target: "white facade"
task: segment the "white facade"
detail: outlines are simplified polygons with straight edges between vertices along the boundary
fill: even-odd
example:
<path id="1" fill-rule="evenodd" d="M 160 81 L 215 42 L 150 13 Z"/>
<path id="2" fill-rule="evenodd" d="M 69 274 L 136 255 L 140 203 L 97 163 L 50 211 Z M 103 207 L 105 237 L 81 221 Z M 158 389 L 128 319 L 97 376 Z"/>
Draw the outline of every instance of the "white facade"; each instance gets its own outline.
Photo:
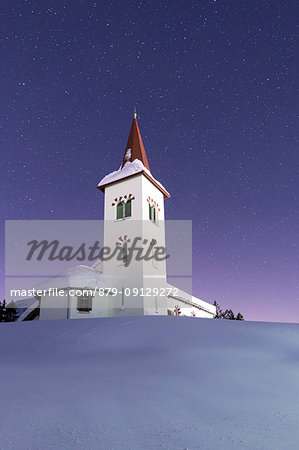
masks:
<path id="1" fill-rule="evenodd" d="M 104 245 L 113 248 L 120 237 L 129 239 L 131 244 L 135 237 L 139 237 L 138 246 L 145 240 L 149 243 L 155 240 L 159 246 L 165 247 L 164 202 L 163 193 L 141 173 L 130 178 L 112 184 L 105 189 L 105 213 L 104 236 Z M 114 259 L 103 262 L 103 274 L 108 283 L 120 289 L 128 288 L 132 291 L 138 289 L 139 293 L 146 292 L 152 294 L 145 296 L 135 296 L 129 295 L 125 296 L 126 307 L 130 309 L 133 314 L 167 314 L 167 296 L 154 295 L 151 291 L 156 287 L 160 293 L 162 288 L 166 289 L 166 261 L 157 261 L 153 265 L 153 260 L 145 261 L 137 261 L 133 257 L 128 267 Z M 131 194 L 131 217 L 116 220 L 117 199 L 127 196 L 127 200 Z M 159 205 L 156 209 L 157 219 L 155 224 L 149 218 L 149 205 L 152 201 Z"/>

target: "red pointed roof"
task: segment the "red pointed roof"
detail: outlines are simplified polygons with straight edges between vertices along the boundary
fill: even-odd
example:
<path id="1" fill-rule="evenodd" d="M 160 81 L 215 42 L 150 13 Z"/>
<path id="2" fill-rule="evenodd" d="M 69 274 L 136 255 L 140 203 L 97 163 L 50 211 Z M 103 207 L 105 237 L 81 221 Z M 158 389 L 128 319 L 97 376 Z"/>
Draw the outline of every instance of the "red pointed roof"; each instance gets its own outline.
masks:
<path id="1" fill-rule="evenodd" d="M 149 165 L 142 140 L 137 121 L 135 113 L 134 116 L 129 136 L 124 156 L 121 168 L 123 168 L 126 162 L 132 162 L 136 159 L 140 160 L 146 168 L 150 171 Z"/>
<path id="2" fill-rule="evenodd" d="M 152 175 L 150 171 L 148 162 L 141 136 L 136 117 L 136 112 L 134 112 L 134 116 L 125 152 L 122 164 L 119 170 L 112 173 L 103 178 L 98 185 L 98 189 L 104 192 L 106 186 L 110 185 L 118 181 L 133 177 L 142 174 L 152 182 L 163 194 L 165 198 L 169 198 L 170 194 L 166 190 Z M 134 163 L 127 167 L 125 163 Z"/>

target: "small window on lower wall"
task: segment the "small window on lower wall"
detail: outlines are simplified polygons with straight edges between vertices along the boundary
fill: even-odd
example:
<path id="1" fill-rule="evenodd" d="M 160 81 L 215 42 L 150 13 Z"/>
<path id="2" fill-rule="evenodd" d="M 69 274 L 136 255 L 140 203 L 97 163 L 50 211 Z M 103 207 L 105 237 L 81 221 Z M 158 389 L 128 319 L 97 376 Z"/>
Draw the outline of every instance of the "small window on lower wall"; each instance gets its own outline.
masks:
<path id="1" fill-rule="evenodd" d="M 83 312 L 90 312 L 92 309 L 92 296 L 79 296 L 78 298 L 77 309 L 78 311 Z"/>

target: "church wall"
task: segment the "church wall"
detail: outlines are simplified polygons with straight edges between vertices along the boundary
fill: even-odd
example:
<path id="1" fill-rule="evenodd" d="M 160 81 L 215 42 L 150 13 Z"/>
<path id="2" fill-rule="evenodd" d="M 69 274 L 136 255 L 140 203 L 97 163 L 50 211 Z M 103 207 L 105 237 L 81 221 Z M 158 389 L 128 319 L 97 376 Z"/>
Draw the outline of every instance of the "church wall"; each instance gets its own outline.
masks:
<path id="1" fill-rule="evenodd" d="M 104 246 L 108 246 L 113 249 L 118 241 L 122 246 L 125 239 L 130 240 L 127 245 L 131 245 L 135 237 L 143 237 L 142 226 L 142 211 L 143 207 L 142 188 L 142 176 L 141 174 L 134 177 L 120 181 L 112 185 L 105 188 L 105 215 L 104 238 Z M 124 288 L 130 288 L 132 293 L 134 288 L 140 291 L 143 286 L 143 266 L 141 262 L 136 261 L 134 256 L 127 268 L 122 261 L 118 261 L 114 258 L 108 261 L 103 261 L 103 273 L 109 286 L 115 287 L 120 291 Z M 132 203 L 131 217 L 119 220 L 116 219 L 116 200 L 127 195 L 127 199 L 131 193 Z M 143 298 L 139 296 L 125 295 L 126 310 L 130 310 L 132 315 L 137 314 L 142 314 L 143 308 Z"/>
<path id="2" fill-rule="evenodd" d="M 143 201 L 142 220 L 142 230 L 144 238 L 151 242 L 153 239 L 157 242 L 157 246 L 161 246 L 165 248 L 165 235 L 164 212 L 164 197 L 160 190 L 144 176 L 142 180 L 142 195 Z M 146 293 L 152 294 L 144 297 L 144 315 L 153 315 L 157 314 L 162 315 L 167 315 L 167 298 L 164 294 L 166 285 L 166 261 L 151 261 L 143 261 L 143 286 Z M 155 206 L 158 214 L 158 219 L 156 223 L 152 222 L 149 218 L 149 203 Z M 158 289 L 158 296 L 153 290 L 153 288 Z"/>
<path id="3" fill-rule="evenodd" d="M 195 306 L 190 306 L 181 300 L 170 297 L 168 299 L 168 307 L 172 312 L 176 306 L 179 306 L 181 310 L 183 315 L 191 315 L 192 311 L 196 313 L 196 317 L 207 318 L 212 318 L 213 314 L 210 313 L 202 310 Z M 191 297 L 190 295 L 185 293 L 185 295 L 189 296 L 190 300 L 191 300 L 192 295 Z"/>
<path id="4" fill-rule="evenodd" d="M 114 246 L 119 237 L 127 236 L 131 240 L 137 236 L 147 240 L 149 244 L 154 238 L 158 245 L 165 247 L 164 204 L 164 195 L 142 174 L 123 180 L 105 188 L 105 220 L 104 245 Z M 164 288 L 166 281 L 166 262 L 158 262 L 154 266 L 152 261 L 137 261 L 133 258 L 128 267 L 114 260 L 103 262 L 103 272 L 110 286 L 124 288 L 143 290 L 157 288 Z M 152 294 L 148 296 L 125 296 L 126 307 L 132 314 L 167 314 L 167 296 L 157 296 Z M 132 204 L 132 214 L 131 218 L 116 221 L 116 203 L 119 198 L 129 194 L 133 197 Z M 158 217 L 157 225 L 149 220 L 149 202 L 157 207 Z"/>
<path id="5" fill-rule="evenodd" d="M 40 302 L 40 320 L 64 319 L 67 319 L 67 315 L 68 297 L 66 296 L 54 296 L 47 294 L 42 296 Z"/>
<path id="6" fill-rule="evenodd" d="M 141 315 L 143 311 L 139 308 L 132 309 L 129 305 L 125 297 L 121 293 L 117 295 L 105 295 L 101 296 L 97 292 L 92 301 L 92 310 L 87 312 L 85 311 L 78 311 L 77 308 L 78 300 L 76 296 L 70 297 L 70 303 L 69 318 L 71 319 L 92 318 L 111 317 L 120 316 Z"/>

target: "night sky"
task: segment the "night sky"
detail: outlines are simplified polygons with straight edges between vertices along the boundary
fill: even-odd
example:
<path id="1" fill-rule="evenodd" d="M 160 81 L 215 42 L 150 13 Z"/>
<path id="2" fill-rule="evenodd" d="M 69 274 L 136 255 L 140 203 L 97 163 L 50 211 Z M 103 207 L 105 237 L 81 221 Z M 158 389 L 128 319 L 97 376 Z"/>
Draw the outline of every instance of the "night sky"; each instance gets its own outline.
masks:
<path id="1" fill-rule="evenodd" d="M 22 1 L 9 0 L 1 2 L 0 52 L 1 228 L 4 237 L 4 219 L 103 219 L 103 194 L 95 188 L 102 177 L 120 166 L 130 129 L 134 103 L 137 107 L 139 125 L 152 173 L 173 196 L 166 203 L 166 218 L 171 219 L 193 219 L 193 293 L 206 301 L 218 301 L 223 309 L 230 307 L 236 312 L 241 311 L 248 320 L 299 321 L 299 232 L 298 135 L 295 122 L 298 105 L 298 65 L 295 48 L 295 28 L 299 10 L 298 2 L 280 0 L 212 1 Z M 3 239 L 1 272 L 4 268 Z"/>

